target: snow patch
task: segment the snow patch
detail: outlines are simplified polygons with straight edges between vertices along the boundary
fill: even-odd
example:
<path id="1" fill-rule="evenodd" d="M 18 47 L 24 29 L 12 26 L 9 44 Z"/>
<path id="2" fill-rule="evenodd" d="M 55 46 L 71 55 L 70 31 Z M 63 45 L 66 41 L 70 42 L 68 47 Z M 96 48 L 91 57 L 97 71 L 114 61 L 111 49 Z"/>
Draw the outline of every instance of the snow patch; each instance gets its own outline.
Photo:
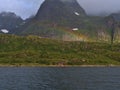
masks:
<path id="1" fill-rule="evenodd" d="M 79 16 L 80 14 L 78 12 L 74 12 L 75 14 L 75 15 Z"/>
<path id="2" fill-rule="evenodd" d="M 1 32 L 5 33 L 9 33 L 10 32 L 6 29 L 1 29 Z"/>
<path id="3" fill-rule="evenodd" d="M 80 30 L 78 28 L 74 28 L 71 30 L 75 31 Z"/>

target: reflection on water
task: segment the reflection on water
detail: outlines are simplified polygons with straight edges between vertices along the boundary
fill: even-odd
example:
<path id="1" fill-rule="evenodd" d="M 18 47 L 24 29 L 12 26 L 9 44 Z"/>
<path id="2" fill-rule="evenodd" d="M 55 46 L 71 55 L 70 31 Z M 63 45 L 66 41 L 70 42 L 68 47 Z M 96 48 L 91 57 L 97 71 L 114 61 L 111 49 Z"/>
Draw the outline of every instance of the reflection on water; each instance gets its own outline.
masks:
<path id="1" fill-rule="evenodd" d="M 120 68 L 84 68 L 78 67 L 70 68 L 46 68 L 34 67 L 36 68 L 30 67 L 31 68 L 27 67 L 17 68 L 13 67 L 15 68 L 0 68 L 0 90 L 119 90 L 120 88 Z"/>

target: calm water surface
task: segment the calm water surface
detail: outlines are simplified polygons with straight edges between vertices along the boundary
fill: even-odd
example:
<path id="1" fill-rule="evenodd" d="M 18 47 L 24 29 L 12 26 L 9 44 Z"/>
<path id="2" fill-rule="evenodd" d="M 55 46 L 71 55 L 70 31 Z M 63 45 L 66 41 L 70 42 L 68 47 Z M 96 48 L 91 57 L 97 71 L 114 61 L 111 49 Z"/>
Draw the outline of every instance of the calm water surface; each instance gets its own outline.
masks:
<path id="1" fill-rule="evenodd" d="M 5 67 L 7 68 L 0 68 L 0 90 L 120 90 L 120 69 L 119 67 L 109 68 L 88 68 L 74 67 L 73 69 L 72 67 L 66 68 L 50 68 L 32 67 L 24 67 L 20 68 L 14 67 L 10 68 Z"/>

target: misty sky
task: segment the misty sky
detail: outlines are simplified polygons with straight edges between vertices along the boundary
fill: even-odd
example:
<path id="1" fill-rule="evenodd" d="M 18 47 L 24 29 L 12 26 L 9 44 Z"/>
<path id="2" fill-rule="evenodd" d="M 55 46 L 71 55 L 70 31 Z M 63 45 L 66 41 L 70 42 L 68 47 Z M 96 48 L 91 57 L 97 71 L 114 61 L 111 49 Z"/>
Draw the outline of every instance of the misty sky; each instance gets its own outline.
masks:
<path id="1" fill-rule="evenodd" d="M 14 12 L 18 15 L 22 16 L 23 19 L 24 17 L 24 19 L 30 16 L 35 14 L 39 8 L 41 4 L 44 0 L 0 0 L 0 12 L 5 11 L 9 11 Z M 108 13 L 119 12 L 120 10 L 120 0 L 78 0 L 78 1 L 80 4 L 85 10 L 88 14 L 95 14 Z"/>
<path id="2" fill-rule="evenodd" d="M 14 12 L 18 15 L 25 19 L 25 18 L 29 18 L 27 17 L 34 15 L 37 11 L 41 4 L 44 0 L 0 0 L 0 12 L 5 11 L 9 11 L 7 12 L 11 11 L 9 12 Z"/>
<path id="3" fill-rule="evenodd" d="M 113 13 L 120 12 L 120 0 L 78 0 L 81 6 L 84 7 L 84 8 L 88 14 L 95 14 L 108 13 L 106 14 Z"/>

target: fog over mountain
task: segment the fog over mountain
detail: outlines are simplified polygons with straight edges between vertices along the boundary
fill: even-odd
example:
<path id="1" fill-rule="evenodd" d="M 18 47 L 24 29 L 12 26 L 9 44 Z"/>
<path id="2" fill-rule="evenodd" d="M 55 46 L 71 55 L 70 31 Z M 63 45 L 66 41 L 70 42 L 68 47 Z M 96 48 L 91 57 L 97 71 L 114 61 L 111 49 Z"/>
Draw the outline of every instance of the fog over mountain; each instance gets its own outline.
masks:
<path id="1" fill-rule="evenodd" d="M 0 0 L 0 12 L 5 11 L 9 11 L 14 12 L 18 15 L 22 16 L 23 19 L 24 17 L 24 19 L 32 15 L 36 14 L 36 13 L 39 8 L 41 4 L 44 0 Z M 119 7 L 120 1 L 120 0 L 78 0 L 78 1 L 83 8 L 85 9 L 88 14 L 96 15 L 101 14 L 108 14 L 116 12 L 119 12 L 120 10 L 120 5 Z M 67 0 L 62 0 L 65 1 Z M 69 0 L 71 1 L 73 0 Z"/>
<path id="2" fill-rule="evenodd" d="M 96 15 L 101 14 L 108 14 L 113 13 L 120 12 L 120 0 L 78 0 L 78 1 L 83 8 L 85 9 L 88 14 Z"/>

